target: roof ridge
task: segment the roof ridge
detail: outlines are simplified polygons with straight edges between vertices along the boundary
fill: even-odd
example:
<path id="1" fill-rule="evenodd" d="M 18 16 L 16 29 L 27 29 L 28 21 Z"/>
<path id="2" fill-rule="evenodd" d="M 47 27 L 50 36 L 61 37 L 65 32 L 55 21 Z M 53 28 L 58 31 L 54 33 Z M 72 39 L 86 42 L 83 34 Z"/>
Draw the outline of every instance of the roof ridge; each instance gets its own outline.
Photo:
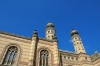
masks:
<path id="1" fill-rule="evenodd" d="M 62 51 L 71 53 L 78 54 L 78 53 L 66 50 L 59 49 L 59 51 Z"/>
<path id="2" fill-rule="evenodd" d="M 30 40 L 32 38 L 28 37 L 22 35 L 11 33 L 3 31 L 0 30 L 0 34 L 3 34 L 12 36 L 25 39 L 29 39 Z"/>

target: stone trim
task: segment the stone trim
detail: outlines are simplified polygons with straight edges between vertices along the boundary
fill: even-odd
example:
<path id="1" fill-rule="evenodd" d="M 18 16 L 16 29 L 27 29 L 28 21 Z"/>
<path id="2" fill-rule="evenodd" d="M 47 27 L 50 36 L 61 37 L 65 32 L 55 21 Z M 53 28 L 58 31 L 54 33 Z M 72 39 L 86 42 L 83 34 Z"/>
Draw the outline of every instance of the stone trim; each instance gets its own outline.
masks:
<path id="1" fill-rule="evenodd" d="M 26 39 L 31 40 L 31 38 L 30 37 L 22 36 L 17 34 L 5 32 L 4 31 L 0 31 L 0 34 L 3 34 L 16 37 Z"/>
<path id="2" fill-rule="evenodd" d="M 4 38 L 13 40 L 22 42 L 29 43 L 31 44 L 31 40 L 30 42 L 28 41 L 22 40 L 15 38 L 7 36 L 0 35 L 1 38 Z"/>
<path id="3" fill-rule="evenodd" d="M 41 40 L 40 39 L 38 43 L 46 44 L 47 45 L 54 46 L 54 44 L 52 43 Z"/>
<path id="4" fill-rule="evenodd" d="M 80 55 L 77 53 L 64 50 L 60 50 L 59 48 L 59 53 L 62 54 L 66 55 L 66 54 L 70 55 L 68 54 L 73 55 Z"/>
<path id="5" fill-rule="evenodd" d="M 39 37 L 39 40 L 45 40 L 43 41 L 53 42 L 51 43 L 55 42 L 55 40 L 51 40 L 44 38 Z M 57 42 L 57 41 L 56 40 L 56 42 Z"/>
<path id="6" fill-rule="evenodd" d="M 95 58 L 91 61 L 94 62 L 100 58 L 100 56 L 99 56 Z"/>
<path id="7" fill-rule="evenodd" d="M 94 61 L 93 64 L 95 64 L 100 63 L 100 59 L 98 59 Z"/>
<path id="8" fill-rule="evenodd" d="M 8 35 L 11 36 L 20 38 L 30 40 L 32 40 L 32 38 L 20 35 L 12 33 L 1 31 L 0 30 L 0 34 Z M 45 38 L 41 38 L 39 37 L 40 40 L 42 40 L 50 42 L 54 42 L 54 40 L 49 40 Z"/>
<path id="9" fill-rule="evenodd" d="M 21 65 L 28 65 L 28 62 L 20 62 Z"/>

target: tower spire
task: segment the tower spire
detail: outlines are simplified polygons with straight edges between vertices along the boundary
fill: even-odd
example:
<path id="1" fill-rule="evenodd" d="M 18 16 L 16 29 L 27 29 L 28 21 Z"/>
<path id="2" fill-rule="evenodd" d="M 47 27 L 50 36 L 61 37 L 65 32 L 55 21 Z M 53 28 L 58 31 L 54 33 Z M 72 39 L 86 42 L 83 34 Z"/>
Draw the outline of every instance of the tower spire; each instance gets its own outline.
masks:
<path id="1" fill-rule="evenodd" d="M 77 30 L 73 29 L 72 28 L 71 37 L 72 41 L 74 46 L 75 52 L 80 53 L 86 53 L 86 52 L 83 45 L 81 38 Z"/>

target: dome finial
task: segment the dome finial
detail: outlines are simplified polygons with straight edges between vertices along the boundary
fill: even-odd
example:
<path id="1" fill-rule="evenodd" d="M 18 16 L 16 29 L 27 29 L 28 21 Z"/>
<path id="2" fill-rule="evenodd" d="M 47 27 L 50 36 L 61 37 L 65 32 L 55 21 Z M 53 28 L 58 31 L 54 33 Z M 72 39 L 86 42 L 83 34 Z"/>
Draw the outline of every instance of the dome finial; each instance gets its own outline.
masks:
<path id="1" fill-rule="evenodd" d="M 38 34 L 37 30 L 34 30 L 33 35 L 34 37 L 38 35 Z"/>
<path id="2" fill-rule="evenodd" d="M 71 35 L 71 36 L 75 34 L 79 34 L 77 30 L 73 29 L 72 28 Z"/>

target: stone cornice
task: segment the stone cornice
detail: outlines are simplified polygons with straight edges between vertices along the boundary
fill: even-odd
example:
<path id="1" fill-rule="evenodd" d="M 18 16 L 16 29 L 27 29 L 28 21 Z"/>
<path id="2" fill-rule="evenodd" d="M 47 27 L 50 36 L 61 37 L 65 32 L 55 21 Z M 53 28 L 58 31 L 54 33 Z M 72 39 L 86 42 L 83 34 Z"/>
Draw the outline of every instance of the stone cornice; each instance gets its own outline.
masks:
<path id="1" fill-rule="evenodd" d="M 99 56 L 95 58 L 91 61 L 93 62 L 99 59 L 100 57 L 100 56 Z"/>
<path id="2" fill-rule="evenodd" d="M 49 39 L 39 37 L 40 40 L 51 42 L 54 42 L 54 40 L 47 40 Z"/>
<path id="3" fill-rule="evenodd" d="M 32 38 L 21 35 L 16 34 L 3 31 L 0 30 L 0 34 L 8 35 L 11 36 L 20 38 L 25 39 L 31 40 Z M 39 37 L 40 40 L 42 40 L 50 42 L 54 42 L 54 40 L 47 40 L 49 39 Z"/>
<path id="4" fill-rule="evenodd" d="M 0 34 L 3 34 L 16 37 L 26 39 L 31 40 L 31 38 L 29 37 L 23 36 L 16 34 L 7 32 L 1 31 L 0 30 Z"/>
<path id="5" fill-rule="evenodd" d="M 80 55 L 77 53 L 65 50 L 63 50 L 59 49 L 59 52 L 62 53 L 67 53 L 69 54 Z"/>
<path id="6" fill-rule="evenodd" d="M 97 51 L 97 53 L 95 53 L 91 56 L 90 57 L 92 61 L 93 62 L 94 62 L 99 59 L 100 59 L 100 55 Z"/>

